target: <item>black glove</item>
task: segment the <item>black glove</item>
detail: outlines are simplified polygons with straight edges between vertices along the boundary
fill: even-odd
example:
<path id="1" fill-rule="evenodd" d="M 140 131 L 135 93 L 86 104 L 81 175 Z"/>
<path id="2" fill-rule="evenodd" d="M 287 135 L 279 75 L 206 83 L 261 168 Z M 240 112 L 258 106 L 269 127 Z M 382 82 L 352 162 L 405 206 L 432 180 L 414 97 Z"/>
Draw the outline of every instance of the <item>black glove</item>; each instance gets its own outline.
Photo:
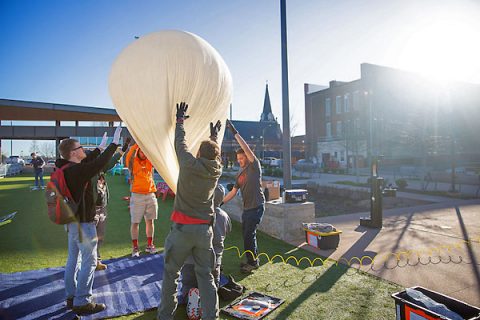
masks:
<path id="1" fill-rule="evenodd" d="M 186 102 L 181 102 L 179 105 L 177 102 L 176 109 L 177 107 L 176 117 L 177 123 L 183 123 L 184 120 L 190 117 L 186 115 L 186 113 L 188 109 L 188 104 L 184 103 Z"/>
<path id="2" fill-rule="evenodd" d="M 238 132 L 231 121 L 228 118 L 226 121 L 226 125 L 228 129 L 232 132 L 233 135 L 236 135 Z"/>
<path id="3" fill-rule="evenodd" d="M 218 134 L 219 133 L 221 128 L 221 123 L 219 119 L 214 126 L 212 122 L 210 122 L 210 139 L 213 141 L 217 142 Z"/>
<path id="4" fill-rule="evenodd" d="M 122 151 L 124 154 L 127 150 L 130 144 L 131 140 L 130 136 L 129 138 L 128 136 L 125 140 L 121 150 L 122 150 Z"/>

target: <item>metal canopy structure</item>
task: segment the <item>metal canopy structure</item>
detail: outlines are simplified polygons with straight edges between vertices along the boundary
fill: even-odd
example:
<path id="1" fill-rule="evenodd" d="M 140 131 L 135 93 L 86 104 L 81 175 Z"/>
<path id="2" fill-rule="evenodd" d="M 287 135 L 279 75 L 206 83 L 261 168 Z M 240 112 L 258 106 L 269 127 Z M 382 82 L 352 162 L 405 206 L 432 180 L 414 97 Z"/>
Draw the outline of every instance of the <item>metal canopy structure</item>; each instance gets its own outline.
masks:
<path id="1" fill-rule="evenodd" d="M 107 122 L 122 121 L 114 109 L 101 108 L 49 103 L 16 100 L 0 99 L 0 120 L 40 121 L 107 121 Z"/>
<path id="2" fill-rule="evenodd" d="M 18 125 L 10 126 L 0 125 L 0 139 L 40 140 L 56 140 L 57 158 L 58 156 L 58 145 L 61 139 L 74 136 L 79 137 L 101 137 L 105 131 L 110 137 L 114 132 L 114 122 L 121 122 L 120 118 L 114 109 L 59 104 L 5 99 L 0 99 L 0 120 L 15 121 L 55 121 L 55 125 L 49 126 L 28 126 Z M 79 121 L 98 122 L 108 122 L 108 126 L 79 126 Z M 61 121 L 75 121 L 75 126 L 61 126 Z M 130 135 L 126 129 L 123 135 Z M 1 149 L 1 140 L 0 141 L 0 151 Z"/>

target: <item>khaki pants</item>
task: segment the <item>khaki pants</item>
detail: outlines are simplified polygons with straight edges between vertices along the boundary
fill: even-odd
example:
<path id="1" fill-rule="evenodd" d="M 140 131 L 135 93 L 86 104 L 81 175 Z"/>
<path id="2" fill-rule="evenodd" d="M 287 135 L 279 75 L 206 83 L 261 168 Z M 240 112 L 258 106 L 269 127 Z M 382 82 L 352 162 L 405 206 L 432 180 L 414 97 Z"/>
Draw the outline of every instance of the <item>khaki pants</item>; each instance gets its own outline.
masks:
<path id="1" fill-rule="evenodd" d="M 171 230 L 166 239 L 165 244 L 165 264 L 164 268 L 161 301 L 158 311 L 157 319 L 164 320 L 171 320 L 177 307 L 177 296 L 176 291 L 180 270 L 188 256 L 192 255 L 195 265 L 195 272 L 201 297 L 202 319 L 207 320 L 218 318 L 219 310 L 217 291 L 212 273 L 215 261 L 215 256 L 212 245 L 213 231 L 212 227 L 208 225 L 185 225 L 173 223 Z"/>

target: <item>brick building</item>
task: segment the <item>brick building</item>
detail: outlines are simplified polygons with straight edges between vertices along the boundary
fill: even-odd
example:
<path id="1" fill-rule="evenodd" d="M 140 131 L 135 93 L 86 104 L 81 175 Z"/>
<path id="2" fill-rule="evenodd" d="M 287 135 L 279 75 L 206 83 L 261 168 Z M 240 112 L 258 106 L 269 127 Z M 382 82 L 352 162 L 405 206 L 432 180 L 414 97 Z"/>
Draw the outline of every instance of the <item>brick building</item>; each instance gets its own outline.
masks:
<path id="1" fill-rule="evenodd" d="M 306 158 L 315 160 L 324 167 L 363 167 L 368 165 L 370 156 L 384 155 L 384 164 L 399 165 L 419 165 L 427 163 L 441 166 L 450 161 L 453 153 L 459 163 L 480 162 L 480 126 L 480 86 L 466 83 L 443 83 L 430 81 L 419 75 L 390 68 L 364 63 L 361 67 L 361 78 L 350 82 L 330 81 L 329 86 L 319 90 L 308 84 L 304 85 L 306 133 Z"/>

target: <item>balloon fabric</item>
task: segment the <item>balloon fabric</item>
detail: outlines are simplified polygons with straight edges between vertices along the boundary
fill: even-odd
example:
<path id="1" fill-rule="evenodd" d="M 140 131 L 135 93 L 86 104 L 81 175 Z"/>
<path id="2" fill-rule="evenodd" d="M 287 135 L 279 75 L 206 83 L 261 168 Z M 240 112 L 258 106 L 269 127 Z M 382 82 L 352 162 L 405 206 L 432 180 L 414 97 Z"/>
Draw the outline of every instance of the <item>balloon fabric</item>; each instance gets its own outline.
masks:
<path id="1" fill-rule="evenodd" d="M 222 143 L 226 120 L 233 90 L 231 74 L 226 64 L 220 55 L 213 47 L 200 37 L 191 33 L 173 30 L 166 30 L 152 33 L 141 37 L 129 45 L 122 51 L 113 64 L 109 80 L 109 89 L 113 102 L 120 117 L 136 141 L 165 181 L 174 192 L 176 191 L 179 168 L 175 153 L 174 142 L 176 104 L 185 101 L 189 106 L 187 114 L 191 117 L 185 121 L 186 140 L 192 154 L 196 155 L 202 141 L 209 139 L 209 122 L 222 121 L 222 128 L 218 138 L 218 144 Z"/>

